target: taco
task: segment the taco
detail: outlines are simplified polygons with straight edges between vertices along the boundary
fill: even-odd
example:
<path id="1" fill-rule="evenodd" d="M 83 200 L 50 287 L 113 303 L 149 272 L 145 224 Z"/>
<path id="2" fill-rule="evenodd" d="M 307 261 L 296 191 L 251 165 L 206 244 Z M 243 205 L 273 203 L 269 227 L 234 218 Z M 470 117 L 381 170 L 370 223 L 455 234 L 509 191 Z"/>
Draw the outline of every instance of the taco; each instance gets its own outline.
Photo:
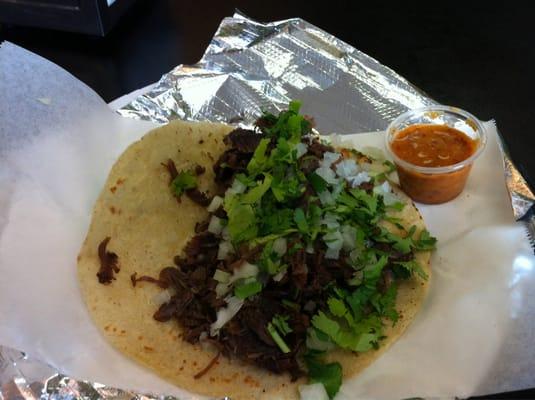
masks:
<path id="1" fill-rule="evenodd" d="M 297 398 L 300 390 L 325 390 L 329 397 L 335 396 L 343 379 L 356 375 L 380 355 L 404 332 L 423 303 L 430 280 L 430 252 L 435 244 L 414 204 L 389 180 L 392 163 L 352 149 L 334 148 L 312 134 L 312 120 L 299 114 L 299 103 L 292 102 L 289 109 L 277 115 L 263 114 L 252 131 L 219 124 L 175 122 L 153 130 L 129 147 L 116 162 L 95 205 L 89 230 L 78 257 L 78 275 L 83 298 L 96 325 L 114 347 L 180 387 L 199 394 L 237 399 L 262 398 Z"/>

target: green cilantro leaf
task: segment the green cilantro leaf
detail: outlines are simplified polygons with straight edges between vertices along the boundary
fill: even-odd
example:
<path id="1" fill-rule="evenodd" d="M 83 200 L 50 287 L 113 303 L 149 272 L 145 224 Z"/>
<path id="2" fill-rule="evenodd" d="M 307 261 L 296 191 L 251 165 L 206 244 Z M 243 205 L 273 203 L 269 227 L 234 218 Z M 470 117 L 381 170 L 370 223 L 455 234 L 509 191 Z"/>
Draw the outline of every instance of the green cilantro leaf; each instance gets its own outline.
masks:
<path id="1" fill-rule="evenodd" d="M 318 194 L 325 191 L 327 189 L 328 183 L 320 176 L 317 173 L 313 172 L 309 174 L 307 178 L 313 188 Z"/>
<path id="2" fill-rule="evenodd" d="M 237 285 L 234 290 L 234 295 L 240 299 L 245 299 L 258 293 L 262 291 L 262 284 L 256 280 L 251 281 L 242 283 L 241 285 Z"/>
<path id="3" fill-rule="evenodd" d="M 296 224 L 298 228 L 301 233 L 307 233 L 308 231 L 308 226 L 306 218 L 303 209 L 299 207 L 295 209 L 294 214 L 294 221 Z"/>
<path id="4" fill-rule="evenodd" d="M 308 375 L 311 383 L 322 383 L 330 399 L 332 399 L 338 392 L 342 383 L 342 366 L 337 362 L 329 363 L 325 363 L 317 356 L 309 356 L 305 356 L 305 361 L 308 371 Z"/>
<path id="5" fill-rule="evenodd" d="M 264 170 L 268 161 L 268 157 L 266 153 L 267 148 L 270 142 L 270 139 L 265 138 L 260 140 L 260 142 L 247 166 L 247 170 L 250 174 L 255 175 Z"/>
<path id="6" fill-rule="evenodd" d="M 272 181 L 271 175 L 265 173 L 265 177 L 263 182 L 257 186 L 251 189 L 246 193 L 243 196 L 241 200 L 244 204 L 248 204 L 257 203 L 262 197 L 269 189 Z"/>
<path id="7" fill-rule="evenodd" d="M 417 250 L 432 250 L 435 248 L 437 240 L 434 236 L 433 238 L 428 231 L 424 229 L 421 233 L 419 239 L 415 241 L 414 242 L 414 248 Z"/>
<path id="8" fill-rule="evenodd" d="M 179 197 L 188 189 L 192 189 L 197 187 L 197 179 L 195 175 L 192 171 L 181 171 L 173 180 L 170 185 L 171 186 L 171 190 L 175 196 Z"/>
<path id="9" fill-rule="evenodd" d="M 267 326 L 268 333 L 269 333 L 275 342 L 283 353 L 288 353 L 291 351 L 287 344 L 286 343 L 280 335 L 275 327 L 272 322 L 269 322 Z"/>
<path id="10" fill-rule="evenodd" d="M 287 322 L 289 318 L 289 316 L 288 315 L 284 315 L 276 314 L 272 319 L 272 323 L 280 333 L 283 336 L 285 336 L 293 331 L 291 327 L 289 326 Z"/>

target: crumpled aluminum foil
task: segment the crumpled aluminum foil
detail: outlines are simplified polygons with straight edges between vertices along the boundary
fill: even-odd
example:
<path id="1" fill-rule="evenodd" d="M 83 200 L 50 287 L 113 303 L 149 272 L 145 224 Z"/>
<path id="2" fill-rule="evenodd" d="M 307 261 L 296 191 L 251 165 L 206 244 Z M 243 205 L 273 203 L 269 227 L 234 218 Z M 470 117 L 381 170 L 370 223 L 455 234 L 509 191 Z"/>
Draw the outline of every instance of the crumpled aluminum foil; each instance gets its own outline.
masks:
<path id="1" fill-rule="evenodd" d="M 181 400 L 173 396 L 142 394 L 133 391 L 118 389 L 97 383 L 80 380 L 61 374 L 48 364 L 33 358 L 20 351 L 0 345 L 0 400 L 75 400 L 98 400 L 102 399 L 113 400 Z M 226 397 L 219 400 L 231 400 Z"/>
<path id="2" fill-rule="evenodd" d="M 301 19 L 293 19 L 271 23 L 259 23 L 237 13 L 232 17 L 224 19 L 200 62 L 192 66 L 181 65 L 164 75 L 155 87 L 118 111 L 123 116 L 163 123 L 177 118 L 196 121 L 207 120 L 250 126 L 263 110 L 277 111 L 285 108 L 291 99 L 303 100 L 303 111 L 315 117 L 318 130 L 325 133 L 350 133 L 383 130 L 394 117 L 409 109 L 430 105 L 435 102 L 389 68 L 333 36 Z M 19 351 L 0 346 L 0 400 L 37 399 L 44 400 L 61 399 L 70 400 L 105 399 L 174 400 L 172 396 L 148 395 L 108 387 L 98 383 L 83 381 L 63 375 L 53 367 L 34 359 Z M 520 220 L 534 205 L 535 197 L 505 152 L 504 166 L 515 217 Z"/>

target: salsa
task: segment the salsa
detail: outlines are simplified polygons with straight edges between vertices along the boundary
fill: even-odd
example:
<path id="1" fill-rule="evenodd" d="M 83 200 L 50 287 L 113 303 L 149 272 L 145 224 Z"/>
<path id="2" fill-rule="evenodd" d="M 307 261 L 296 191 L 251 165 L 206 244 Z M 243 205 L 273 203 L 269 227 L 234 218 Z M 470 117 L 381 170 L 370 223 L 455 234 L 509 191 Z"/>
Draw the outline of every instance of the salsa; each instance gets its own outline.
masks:
<path id="1" fill-rule="evenodd" d="M 414 165 L 425 167 L 439 167 L 452 165 L 467 159 L 475 152 L 478 146 L 478 142 L 472 139 L 462 132 L 446 125 L 413 125 L 403 130 L 396 134 L 391 144 L 392 151 L 400 158 Z"/>
<path id="2" fill-rule="evenodd" d="M 461 131 L 445 125 L 417 124 L 397 132 L 390 143 L 391 150 L 396 156 L 415 167 L 413 168 L 397 163 L 397 170 L 402 189 L 415 201 L 430 204 L 436 204 L 448 201 L 458 196 L 464 188 L 471 167 L 471 163 L 461 167 L 444 172 L 422 171 L 418 167 L 444 167 L 451 166 L 466 160 L 475 153 L 480 144 L 479 140 L 473 140 Z"/>

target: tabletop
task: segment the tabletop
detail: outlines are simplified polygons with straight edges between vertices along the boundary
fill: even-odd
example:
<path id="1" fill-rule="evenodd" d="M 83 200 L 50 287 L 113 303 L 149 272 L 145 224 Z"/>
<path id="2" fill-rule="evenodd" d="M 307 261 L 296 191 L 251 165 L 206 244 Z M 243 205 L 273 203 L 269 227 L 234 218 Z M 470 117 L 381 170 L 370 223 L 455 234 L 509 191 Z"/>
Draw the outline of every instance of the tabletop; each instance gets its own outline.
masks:
<path id="1" fill-rule="evenodd" d="M 513 160 L 530 185 L 535 188 L 535 135 L 531 134 L 531 117 L 535 88 L 535 55 L 533 21 L 535 5 L 521 6 L 496 2 L 479 5 L 457 2 L 444 2 L 424 7 L 405 2 L 390 4 L 386 2 L 334 2 L 314 4 L 302 0 L 259 2 L 233 1 L 224 0 L 201 6 L 194 0 L 138 0 L 105 37 L 96 37 L 71 33 L 13 26 L 0 26 L 0 41 L 9 40 L 58 64 L 94 89 L 107 102 L 158 80 L 160 76 L 179 64 L 192 64 L 199 60 L 223 17 L 230 16 L 237 9 L 252 18 L 262 21 L 272 21 L 294 17 L 300 17 L 336 36 L 395 70 L 440 103 L 458 106 L 485 120 L 495 119 L 509 149 Z M 487 399 L 535 398 L 535 389 L 481 397 Z"/>

